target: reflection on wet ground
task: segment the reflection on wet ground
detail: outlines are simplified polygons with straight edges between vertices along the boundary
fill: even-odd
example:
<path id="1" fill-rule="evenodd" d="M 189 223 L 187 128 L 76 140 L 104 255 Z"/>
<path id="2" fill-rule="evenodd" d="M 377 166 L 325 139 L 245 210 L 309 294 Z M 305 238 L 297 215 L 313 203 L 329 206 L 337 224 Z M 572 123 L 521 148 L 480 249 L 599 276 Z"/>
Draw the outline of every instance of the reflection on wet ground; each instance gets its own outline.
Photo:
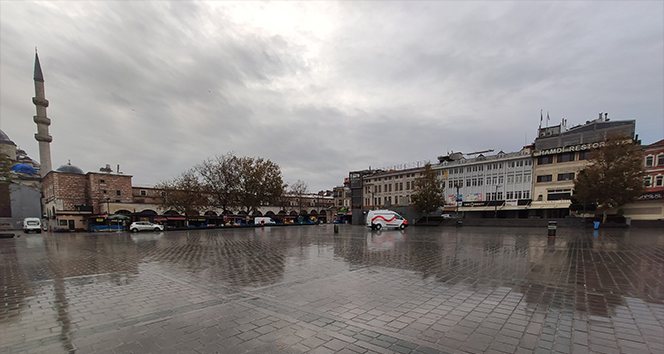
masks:
<path id="1" fill-rule="evenodd" d="M 333 234 L 332 225 L 184 231 L 155 233 L 63 234 L 30 235 L 0 241 L 0 352 L 61 353 L 116 352 L 153 353 L 176 352 L 333 352 L 346 350 L 358 352 L 537 352 L 664 352 L 664 236 L 661 230 L 601 230 L 559 229 L 557 238 L 546 237 L 546 230 L 511 228 L 419 228 L 378 232 L 358 226 L 341 225 L 339 234 Z"/>

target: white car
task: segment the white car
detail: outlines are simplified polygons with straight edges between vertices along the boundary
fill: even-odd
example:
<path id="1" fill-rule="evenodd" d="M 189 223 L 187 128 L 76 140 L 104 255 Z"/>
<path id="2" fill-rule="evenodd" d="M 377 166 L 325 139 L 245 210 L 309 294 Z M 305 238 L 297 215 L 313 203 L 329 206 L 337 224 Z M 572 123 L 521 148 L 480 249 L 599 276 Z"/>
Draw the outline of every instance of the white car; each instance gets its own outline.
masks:
<path id="1" fill-rule="evenodd" d="M 163 231 L 165 226 L 145 221 L 138 221 L 140 222 L 135 222 L 130 225 L 129 229 L 131 232 L 148 231 Z"/>
<path id="2" fill-rule="evenodd" d="M 448 214 L 442 214 L 442 218 L 445 219 L 451 219 L 453 218 L 452 215 Z"/>

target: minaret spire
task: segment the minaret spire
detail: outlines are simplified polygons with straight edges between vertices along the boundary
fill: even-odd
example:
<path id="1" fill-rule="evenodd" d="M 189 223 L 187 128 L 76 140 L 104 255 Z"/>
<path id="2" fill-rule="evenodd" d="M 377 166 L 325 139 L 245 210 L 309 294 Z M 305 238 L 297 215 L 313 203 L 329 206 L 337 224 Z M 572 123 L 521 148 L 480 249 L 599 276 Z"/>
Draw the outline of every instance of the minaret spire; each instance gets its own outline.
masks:
<path id="1" fill-rule="evenodd" d="M 50 145 L 52 138 L 49 134 L 49 127 L 51 123 L 50 119 L 47 116 L 46 108 L 48 107 L 49 103 L 45 96 L 43 75 L 37 52 L 35 54 L 34 78 L 35 90 L 35 97 L 31 98 L 36 108 L 36 114 L 33 118 L 38 130 L 34 137 L 39 143 L 40 165 L 41 163 L 40 173 L 43 178 L 52 168 L 51 162 Z"/>

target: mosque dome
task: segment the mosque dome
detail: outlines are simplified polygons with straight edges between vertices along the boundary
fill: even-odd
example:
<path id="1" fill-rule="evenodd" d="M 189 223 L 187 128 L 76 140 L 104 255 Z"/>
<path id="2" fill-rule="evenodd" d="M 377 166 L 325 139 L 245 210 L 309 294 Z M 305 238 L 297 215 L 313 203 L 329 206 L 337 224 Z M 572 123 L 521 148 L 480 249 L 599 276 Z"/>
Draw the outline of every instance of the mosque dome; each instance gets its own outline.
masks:
<path id="1" fill-rule="evenodd" d="M 83 170 L 76 166 L 69 164 L 65 165 L 63 165 L 59 167 L 56 171 L 65 173 L 78 174 L 85 174 Z"/>
<path id="2" fill-rule="evenodd" d="M 0 144 L 8 144 L 16 146 L 15 145 L 15 144 L 1 129 L 0 132 Z"/>

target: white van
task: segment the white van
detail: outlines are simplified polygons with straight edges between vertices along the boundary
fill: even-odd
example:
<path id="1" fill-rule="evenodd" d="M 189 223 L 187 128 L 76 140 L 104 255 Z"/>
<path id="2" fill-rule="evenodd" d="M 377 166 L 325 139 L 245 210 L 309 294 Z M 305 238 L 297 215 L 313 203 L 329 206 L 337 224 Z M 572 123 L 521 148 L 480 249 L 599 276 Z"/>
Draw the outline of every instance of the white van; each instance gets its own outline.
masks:
<path id="1" fill-rule="evenodd" d="M 255 217 L 254 222 L 254 223 L 256 226 L 261 225 L 276 225 L 277 223 L 272 218 L 268 217 Z"/>
<path id="2" fill-rule="evenodd" d="M 25 218 L 23 221 L 23 231 L 26 233 L 33 231 L 37 233 L 41 233 L 42 229 L 41 220 L 38 218 Z"/>
<path id="3" fill-rule="evenodd" d="M 367 215 L 366 220 L 366 226 L 371 228 L 373 230 L 379 230 L 390 227 L 394 228 L 405 229 L 408 225 L 407 220 L 397 213 L 393 211 L 389 210 L 370 210 Z"/>

